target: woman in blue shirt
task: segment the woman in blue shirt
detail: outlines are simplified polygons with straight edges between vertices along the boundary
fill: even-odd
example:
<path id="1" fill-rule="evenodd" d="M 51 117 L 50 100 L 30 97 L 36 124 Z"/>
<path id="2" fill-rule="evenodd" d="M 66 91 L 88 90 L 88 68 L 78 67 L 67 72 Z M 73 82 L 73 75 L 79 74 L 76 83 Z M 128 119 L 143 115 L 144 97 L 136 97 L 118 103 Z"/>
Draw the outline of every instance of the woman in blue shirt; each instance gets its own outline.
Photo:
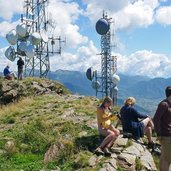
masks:
<path id="1" fill-rule="evenodd" d="M 136 109 L 135 110 L 133 106 L 135 103 L 135 98 L 131 97 L 128 97 L 125 101 L 124 105 L 121 109 L 120 111 L 121 119 L 123 130 L 123 132 L 132 133 L 132 134 L 135 139 L 139 139 L 139 138 L 144 136 L 144 134 L 146 134 L 148 141 L 148 146 L 152 148 L 153 148 L 153 144 L 154 144 L 152 140 L 152 130 L 154 127 L 152 120 L 147 116 L 149 115 L 144 115 L 139 113 Z"/>

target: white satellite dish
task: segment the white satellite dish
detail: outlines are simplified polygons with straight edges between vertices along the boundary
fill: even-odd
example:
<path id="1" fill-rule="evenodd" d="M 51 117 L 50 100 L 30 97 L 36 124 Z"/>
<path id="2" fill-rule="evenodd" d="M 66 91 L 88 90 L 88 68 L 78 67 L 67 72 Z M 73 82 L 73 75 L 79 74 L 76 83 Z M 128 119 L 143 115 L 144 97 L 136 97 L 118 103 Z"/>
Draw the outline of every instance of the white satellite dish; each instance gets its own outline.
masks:
<path id="1" fill-rule="evenodd" d="M 26 50 L 27 44 L 25 41 L 23 41 L 19 43 L 18 47 L 20 51 L 24 52 Z"/>
<path id="2" fill-rule="evenodd" d="M 21 37 L 25 37 L 27 33 L 27 28 L 26 24 L 22 23 L 21 23 L 17 25 L 16 28 L 16 33 Z"/>
<path id="3" fill-rule="evenodd" d="M 92 81 L 92 85 L 93 89 L 94 89 L 98 90 L 100 87 L 100 82 L 98 81 Z"/>
<path id="4" fill-rule="evenodd" d="M 16 58 L 15 51 L 15 49 L 11 46 L 10 46 L 6 49 L 5 54 L 5 55 L 7 58 L 8 59 L 13 62 Z"/>
<path id="5" fill-rule="evenodd" d="M 16 31 L 14 29 L 12 30 L 7 34 L 6 33 L 6 38 L 8 42 L 12 45 L 15 45 L 17 42 L 18 37 Z"/>
<path id="6" fill-rule="evenodd" d="M 118 76 L 119 75 L 113 74 L 112 79 L 112 81 L 116 86 L 120 80 L 120 77 Z"/>
<path id="7" fill-rule="evenodd" d="M 40 33 L 41 37 L 43 41 L 43 42 L 47 43 L 48 41 L 48 35 L 47 34 L 43 29 Z"/>
<path id="8" fill-rule="evenodd" d="M 114 91 L 118 92 L 118 87 L 116 85 L 114 88 Z"/>
<path id="9" fill-rule="evenodd" d="M 28 58 L 33 58 L 34 57 L 35 49 L 34 45 L 30 44 L 26 47 L 25 52 Z"/>
<path id="10" fill-rule="evenodd" d="M 30 44 L 37 45 L 41 42 L 41 37 L 40 33 L 36 32 L 34 32 L 34 34 L 33 32 L 31 36 L 30 34 L 29 41 L 32 43 Z"/>

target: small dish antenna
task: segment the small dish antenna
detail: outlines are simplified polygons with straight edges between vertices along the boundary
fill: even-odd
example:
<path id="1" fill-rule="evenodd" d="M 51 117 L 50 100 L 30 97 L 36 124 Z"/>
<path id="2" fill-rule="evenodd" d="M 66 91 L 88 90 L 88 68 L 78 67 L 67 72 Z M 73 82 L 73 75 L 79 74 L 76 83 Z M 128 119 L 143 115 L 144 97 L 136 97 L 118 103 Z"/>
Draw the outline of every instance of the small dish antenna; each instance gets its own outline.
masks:
<path id="1" fill-rule="evenodd" d="M 15 49 L 11 46 L 10 46 L 6 49 L 5 54 L 5 55 L 7 58 L 8 59 L 13 62 L 16 58 L 15 51 Z"/>
<path id="2" fill-rule="evenodd" d="M 17 42 L 18 37 L 15 29 L 11 30 L 7 35 L 6 33 L 6 38 L 8 42 L 12 45 L 15 45 Z"/>
<path id="3" fill-rule="evenodd" d="M 43 41 L 43 42 L 47 43 L 48 41 L 48 35 L 47 34 L 43 29 L 40 33 L 41 37 Z"/>
<path id="4" fill-rule="evenodd" d="M 16 28 L 16 32 L 19 36 L 23 38 L 24 37 L 26 36 L 27 32 L 27 28 L 26 24 L 22 23 L 21 23 L 17 25 Z"/>
<path id="5" fill-rule="evenodd" d="M 25 52 L 28 58 L 33 58 L 35 53 L 35 49 L 34 45 L 30 44 L 26 47 Z"/>
<path id="6" fill-rule="evenodd" d="M 91 67 L 87 69 L 86 74 L 87 78 L 91 81 L 93 80 L 94 76 L 93 68 Z"/>
<path id="7" fill-rule="evenodd" d="M 29 41 L 30 39 L 31 44 L 36 45 L 38 45 L 41 41 L 41 37 L 40 33 L 36 32 L 33 32 L 35 33 L 31 33 L 33 34 L 29 36 Z"/>
<path id="8" fill-rule="evenodd" d="M 100 82 L 98 81 L 92 81 L 92 85 L 93 89 L 94 89 L 98 90 L 100 87 Z"/>

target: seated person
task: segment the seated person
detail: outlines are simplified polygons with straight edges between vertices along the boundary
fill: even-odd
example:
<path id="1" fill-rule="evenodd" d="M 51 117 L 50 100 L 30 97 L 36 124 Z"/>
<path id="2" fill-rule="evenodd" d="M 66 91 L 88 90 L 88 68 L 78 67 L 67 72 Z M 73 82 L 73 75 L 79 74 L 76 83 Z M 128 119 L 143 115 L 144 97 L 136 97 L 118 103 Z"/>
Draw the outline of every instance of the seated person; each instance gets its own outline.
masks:
<path id="1" fill-rule="evenodd" d="M 8 64 L 4 69 L 3 73 L 4 73 L 5 78 L 11 80 L 13 78 L 17 78 L 15 73 L 9 70 L 9 69 L 10 68 Z"/>
<path id="2" fill-rule="evenodd" d="M 118 129 L 117 129 L 112 125 L 111 120 L 115 120 L 116 118 L 116 116 L 111 114 L 111 110 L 112 100 L 110 97 L 105 97 L 102 103 L 97 109 L 97 116 L 98 128 L 99 134 L 105 137 L 105 138 L 98 148 L 95 151 L 96 154 L 100 154 L 111 155 L 111 148 L 113 145 L 115 141 L 119 135 L 120 134 Z"/>
<path id="3" fill-rule="evenodd" d="M 131 97 L 128 97 L 125 101 L 123 106 L 120 111 L 121 119 L 123 130 L 123 132 L 130 133 L 132 134 L 135 139 L 139 139 L 139 138 L 144 136 L 144 134 L 146 134 L 148 141 L 148 147 L 150 148 L 154 148 L 154 144 L 152 140 L 152 130 L 154 127 L 152 120 L 146 115 L 140 114 L 137 110 L 133 108 L 133 106 L 135 103 L 135 98 Z M 140 120 L 141 118 L 141 122 Z"/>

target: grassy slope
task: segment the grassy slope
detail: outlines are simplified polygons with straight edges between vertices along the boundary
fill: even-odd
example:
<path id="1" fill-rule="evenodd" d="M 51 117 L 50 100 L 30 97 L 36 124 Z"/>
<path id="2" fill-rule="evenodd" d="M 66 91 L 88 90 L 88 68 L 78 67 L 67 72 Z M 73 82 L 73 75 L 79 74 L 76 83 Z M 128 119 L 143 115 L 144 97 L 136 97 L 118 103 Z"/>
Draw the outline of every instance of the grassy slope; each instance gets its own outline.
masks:
<path id="1" fill-rule="evenodd" d="M 76 119 L 81 118 L 82 115 L 87 116 L 87 121 L 90 117 L 95 119 L 95 112 L 97 104 L 93 104 L 90 98 L 86 97 L 81 99 L 74 99 L 68 95 L 62 96 L 48 95 L 39 96 L 30 98 L 24 99 L 18 103 L 2 107 L 0 113 L 0 147 L 1 151 L 0 155 L 0 171 L 12 171 L 24 169 L 29 171 L 32 170 L 39 170 L 43 168 L 47 170 L 50 169 L 55 169 L 57 165 L 63 169 L 61 170 L 75 170 L 75 168 L 84 167 L 87 165 L 87 160 L 92 154 L 88 151 L 86 151 L 87 147 L 91 152 L 95 148 L 94 146 L 97 136 L 97 131 L 88 127 L 85 123 L 81 122 L 74 123 L 74 121 L 72 121 L 72 117 L 68 118 L 62 118 L 65 111 L 74 110 L 74 114 Z M 48 164 L 44 164 L 43 160 L 45 152 L 47 151 L 50 145 L 60 143 L 64 144 L 64 149 L 60 151 L 59 157 L 55 161 Z M 16 146 L 15 150 L 5 150 L 5 143 L 9 140 L 13 140 Z M 86 131 L 90 138 L 86 137 L 80 138 L 80 132 Z M 93 142 L 91 136 L 95 137 Z"/>
<path id="2" fill-rule="evenodd" d="M 88 163 L 88 160 L 92 157 L 93 151 L 98 145 L 99 141 L 97 129 L 93 129 L 92 127 L 95 122 L 96 125 L 96 107 L 99 102 L 95 98 L 89 97 L 77 97 L 73 95 L 69 95 L 66 90 L 65 95 L 44 95 L 33 97 L 27 97 L 22 99 L 17 103 L 13 103 L 6 106 L 1 106 L 0 115 L 0 171 L 18 171 L 22 169 L 25 171 L 38 171 L 42 169 L 46 171 L 57 169 L 57 165 L 63 171 L 73 171 L 77 170 L 86 171 L 94 171 L 99 170 L 103 163 L 102 159 L 95 167 L 91 168 Z M 59 149 L 59 153 L 56 159 L 46 165 L 44 162 L 44 155 L 49 148 L 53 144 L 57 145 Z M 12 140 L 15 144 L 14 148 L 10 149 L 6 148 L 6 143 Z M 41 81 L 30 78 L 24 81 L 28 84 L 33 81 Z M 62 148 L 60 144 L 64 145 Z"/>

